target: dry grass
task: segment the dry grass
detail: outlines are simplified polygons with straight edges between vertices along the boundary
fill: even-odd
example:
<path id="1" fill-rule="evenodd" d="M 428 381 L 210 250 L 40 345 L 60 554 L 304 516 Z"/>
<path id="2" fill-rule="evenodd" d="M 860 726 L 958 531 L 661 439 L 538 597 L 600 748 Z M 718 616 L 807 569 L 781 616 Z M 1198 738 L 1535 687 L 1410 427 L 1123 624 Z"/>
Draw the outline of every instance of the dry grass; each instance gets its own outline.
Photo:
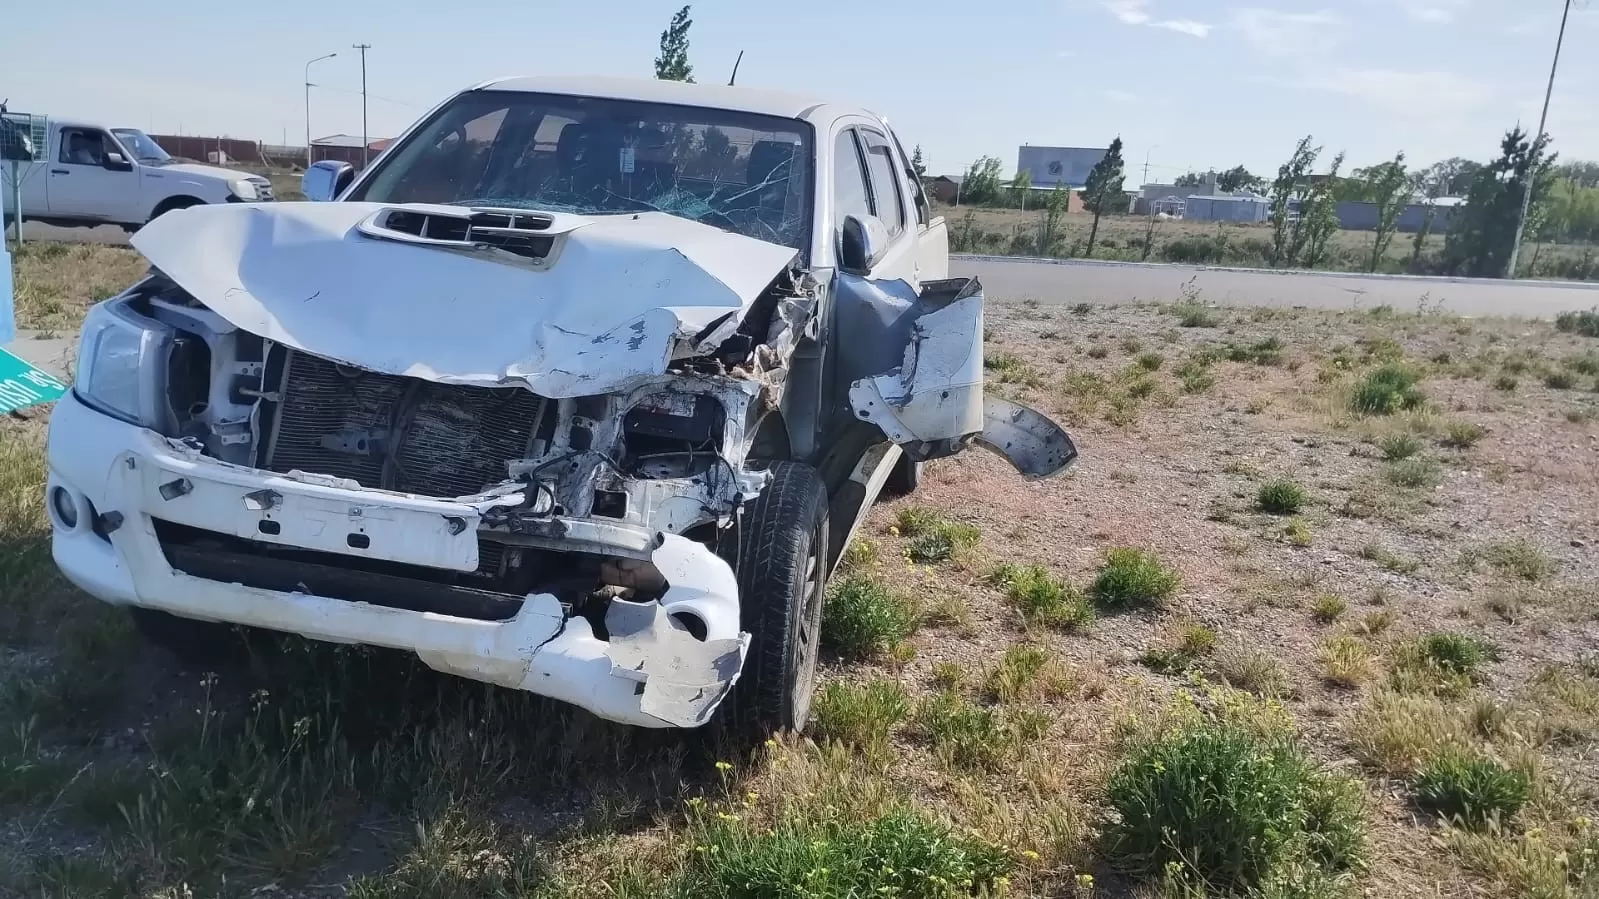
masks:
<path id="1" fill-rule="evenodd" d="M 826 663 L 811 739 L 786 736 L 747 751 L 680 734 L 631 732 L 520 694 L 437 676 L 407 657 L 287 642 L 207 682 L 141 645 L 114 611 L 80 597 L 52 573 L 39 495 L 44 478 L 39 421 L 0 421 L 0 895 L 67 896 L 619 896 L 767 894 L 802 861 L 830 871 L 817 896 L 878 887 L 862 846 L 878 847 L 922 871 L 1008 887 L 1011 895 L 1155 895 L 1183 884 L 1118 874 L 1102 850 L 1108 778 L 1147 740 L 1205 719 L 1292 739 L 1308 762 L 1359 774 L 1372 805 L 1338 802 L 1366 821 L 1371 861 L 1294 896 L 1582 896 L 1598 875 L 1578 870 L 1599 786 L 1592 760 L 1599 734 L 1599 614 L 1591 424 L 1567 416 L 1592 404 L 1591 393 L 1539 388 L 1546 361 L 1582 357 L 1593 341 L 1549 326 L 1408 315 L 1210 308 L 1188 328 L 1156 308 L 991 307 L 989 351 L 1017 361 L 989 387 L 1057 415 L 1085 450 L 1073 477 L 1026 483 L 985 452 L 932 463 L 916 496 L 879 505 L 836 583 L 864 585 L 840 606 L 862 656 Z M 1496 758 L 1530 775 L 1531 791 L 1512 828 L 1457 832 L 1417 810 L 1413 777 L 1447 750 Z M 1417 367 L 1430 411 L 1361 418 L 1349 411 L 1351 385 L 1400 358 Z M 1299 547 L 1258 504 L 1261 483 L 1289 471 L 1307 499 L 1297 514 L 1312 545 Z M 65 253 L 55 269 L 30 261 L 27 284 L 88 285 Z M 1498 650 L 1470 660 L 1434 631 L 1464 634 Z M 1520 391 L 1493 389 L 1508 360 L 1526 360 Z M 1488 435 L 1460 450 L 1447 422 L 1470 420 Z M 88 293 L 50 313 L 66 324 Z M 98 274 L 114 290 L 139 274 Z M 1382 455 L 1413 464 L 1394 477 Z"/>
<path id="2" fill-rule="evenodd" d="M 68 330 L 78 325 L 90 305 L 114 295 L 129 286 L 147 271 L 148 263 L 136 252 L 128 248 L 95 245 L 34 242 L 25 245 L 21 254 L 14 258 L 16 286 L 15 307 L 18 328 L 48 331 Z"/>

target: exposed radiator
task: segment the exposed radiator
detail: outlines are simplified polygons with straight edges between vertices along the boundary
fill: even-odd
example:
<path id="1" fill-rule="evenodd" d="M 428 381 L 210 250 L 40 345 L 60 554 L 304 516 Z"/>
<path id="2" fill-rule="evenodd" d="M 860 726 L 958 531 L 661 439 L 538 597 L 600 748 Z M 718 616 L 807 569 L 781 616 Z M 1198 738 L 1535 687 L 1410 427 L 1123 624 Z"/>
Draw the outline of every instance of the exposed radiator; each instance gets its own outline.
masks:
<path id="1" fill-rule="evenodd" d="M 348 367 L 302 352 L 286 350 L 278 404 L 262 466 L 277 473 L 298 470 L 352 479 L 364 486 L 438 497 L 466 496 L 506 480 L 508 460 L 526 458 L 546 400 L 523 388 L 492 388 L 446 385 Z"/>

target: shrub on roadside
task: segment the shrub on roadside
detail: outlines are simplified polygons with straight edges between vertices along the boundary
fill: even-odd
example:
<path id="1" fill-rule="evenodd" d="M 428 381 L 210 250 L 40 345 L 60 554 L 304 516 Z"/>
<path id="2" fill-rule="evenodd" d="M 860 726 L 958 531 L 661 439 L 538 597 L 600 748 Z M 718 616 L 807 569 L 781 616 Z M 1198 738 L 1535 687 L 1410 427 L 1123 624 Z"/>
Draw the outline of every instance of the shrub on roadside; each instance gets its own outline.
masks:
<path id="1" fill-rule="evenodd" d="M 1443 751 L 1420 769 L 1413 783 L 1419 805 L 1445 817 L 1457 820 L 1468 827 L 1480 827 L 1491 821 L 1508 822 L 1530 798 L 1532 784 L 1530 777 L 1523 771 L 1511 768 L 1488 756 L 1456 748 Z"/>
<path id="2" fill-rule="evenodd" d="M 890 648 L 908 636 L 915 628 L 918 616 L 911 603 L 891 590 L 878 579 L 865 575 L 850 573 L 830 588 L 824 608 L 822 635 L 823 643 L 846 657 L 865 657 Z"/>
<path id="3" fill-rule="evenodd" d="M 975 835 L 960 832 L 908 805 L 864 821 L 847 816 L 794 813 L 766 827 L 708 805 L 697 805 L 690 809 L 690 841 L 697 849 L 690 855 L 681 890 L 672 894 L 721 899 L 776 896 L 846 897 L 851 896 L 937 897 L 995 892 L 1016 863 L 1007 851 Z"/>
<path id="4" fill-rule="evenodd" d="M 1420 439 L 1410 434 L 1399 433 L 1384 436 L 1378 440 L 1377 445 L 1385 459 L 1392 461 L 1407 459 L 1417 454 L 1423 449 L 1424 445 Z"/>
<path id="5" fill-rule="evenodd" d="M 1591 337 L 1599 337 L 1599 309 L 1584 311 L 1573 311 L 1563 312 L 1557 315 L 1555 323 L 1557 331 Z"/>
<path id="6" fill-rule="evenodd" d="M 1153 554 L 1133 548 L 1122 547 L 1109 550 L 1089 590 L 1090 595 L 1097 604 L 1104 608 L 1123 609 L 1144 606 L 1162 606 L 1173 596 L 1180 582 L 1180 577 L 1176 570 L 1165 565 Z"/>
<path id="7" fill-rule="evenodd" d="M 1344 781 L 1317 772 L 1285 735 L 1260 733 L 1237 724 L 1201 720 L 1136 744 L 1111 774 L 1105 796 L 1116 815 L 1106 834 L 1106 851 L 1119 863 L 1145 875 L 1162 876 L 1175 864 L 1180 878 L 1194 879 L 1217 891 L 1249 893 L 1297 865 L 1319 867 L 1329 873 L 1359 867 L 1364 853 L 1364 804 L 1356 788 Z"/>
<path id="8" fill-rule="evenodd" d="M 1382 365 L 1369 373 L 1356 385 L 1350 399 L 1350 405 L 1353 411 L 1366 415 L 1386 415 L 1421 407 L 1426 401 L 1425 393 L 1418 387 L 1419 377 L 1414 370 L 1398 362 L 1391 362 Z"/>
<path id="9" fill-rule="evenodd" d="M 1028 625 L 1040 625 L 1067 631 L 1083 630 L 1094 621 L 1094 611 L 1080 591 L 1052 575 L 1047 568 L 1038 565 L 1018 566 L 1007 563 L 996 568 L 989 576 L 990 582 L 1004 589 L 1008 600 L 1014 605 Z"/>
<path id="10" fill-rule="evenodd" d="M 831 739 L 869 751 L 886 748 L 891 729 L 908 716 L 910 709 L 905 690 L 896 681 L 882 679 L 860 684 L 829 680 L 817 693 L 814 702 L 813 736 L 819 740 Z"/>
<path id="11" fill-rule="evenodd" d="M 1257 496 L 1257 505 L 1262 511 L 1276 515 L 1293 515 L 1300 511 L 1306 500 L 1305 491 L 1295 482 L 1284 479 L 1266 483 L 1260 487 Z"/>

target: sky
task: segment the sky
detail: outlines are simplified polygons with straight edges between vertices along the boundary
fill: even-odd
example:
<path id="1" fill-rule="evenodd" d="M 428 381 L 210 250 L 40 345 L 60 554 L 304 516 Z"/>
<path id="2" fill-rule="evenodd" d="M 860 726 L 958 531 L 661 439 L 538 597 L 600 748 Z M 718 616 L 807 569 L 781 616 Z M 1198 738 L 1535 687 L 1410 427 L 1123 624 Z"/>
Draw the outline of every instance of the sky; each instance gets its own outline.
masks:
<path id="1" fill-rule="evenodd" d="M 888 119 L 906 145 L 920 144 L 933 174 L 962 172 L 979 155 L 996 155 L 1011 172 L 1021 144 L 1099 147 L 1121 135 L 1130 184 L 1171 179 L 1182 172 L 1239 165 L 1269 177 L 1305 134 L 1355 167 L 1383 161 L 1402 150 L 1415 165 L 1451 156 L 1491 158 L 1504 131 L 1517 123 L 1536 128 L 1561 12 L 1561 0 L 1139 0 L 1011 0 L 999 3 L 820 0 L 788 4 L 704 0 L 693 4 L 690 57 L 697 80 L 725 82 L 741 49 L 738 84 L 781 88 L 874 110 Z M 119 127 L 305 144 L 305 61 L 330 52 L 339 55 L 311 66 L 311 132 L 361 134 L 359 42 L 367 43 L 368 131 L 374 137 L 394 135 L 453 92 L 488 78 L 517 74 L 651 75 L 660 34 L 679 1 L 478 0 L 457 4 L 403 0 L 280 0 L 262 5 L 192 0 L 76 0 L 71 4 L 17 3 L 0 17 L 0 96 L 13 110 L 88 117 Z M 1547 128 L 1563 159 L 1599 159 L 1599 0 L 1575 0 Z"/>

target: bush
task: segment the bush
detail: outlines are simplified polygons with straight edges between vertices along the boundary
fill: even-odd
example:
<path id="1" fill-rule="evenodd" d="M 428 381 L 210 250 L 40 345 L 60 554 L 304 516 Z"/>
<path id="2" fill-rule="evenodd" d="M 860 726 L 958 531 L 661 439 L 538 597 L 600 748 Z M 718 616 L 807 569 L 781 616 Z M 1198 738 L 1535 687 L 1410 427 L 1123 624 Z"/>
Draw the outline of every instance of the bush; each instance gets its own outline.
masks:
<path id="1" fill-rule="evenodd" d="M 1177 318 L 1180 326 L 1186 328 L 1215 328 L 1220 323 L 1214 313 L 1209 309 L 1197 303 L 1180 303 L 1173 307 L 1171 311 Z"/>
<path id="2" fill-rule="evenodd" d="M 824 644 L 846 657 L 865 657 L 887 649 L 900 642 L 913 631 L 917 622 L 917 614 L 909 601 L 893 592 L 876 578 L 850 573 L 831 588 L 824 609 L 822 636 Z"/>
<path id="3" fill-rule="evenodd" d="M 1599 337 L 1599 309 L 1587 311 L 1572 311 L 1560 313 L 1557 317 L 1555 323 L 1558 331 L 1590 337 Z"/>
<path id="4" fill-rule="evenodd" d="M 1554 370 L 1547 373 L 1544 378 L 1545 386 L 1551 389 L 1564 390 L 1574 389 L 1577 384 L 1576 375 L 1571 372 L 1563 370 Z"/>
<path id="5" fill-rule="evenodd" d="M 895 526 L 902 536 L 913 538 L 930 532 L 942 522 L 941 516 L 935 511 L 926 507 L 913 505 L 902 508 L 896 513 Z"/>
<path id="6" fill-rule="evenodd" d="M 1160 562 L 1156 556 L 1136 549 L 1123 547 L 1109 550 L 1089 591 L 1095 602 L 1104 607 L 1117 609 L 1148 605 L 1162 606 L 1172 596 L 1181 580 L 1176 571 Z"/>
<path id="7" fill-rule="evenodd" d="M 1422 637 L 1418 644 L 1422 656 L 1445 671 L 1475 677 L 1481 666 L 1497 657 L 1497 652 L 1492 645 L 1473 636 L 1452 632 L 1434 632 Z"/>
<path id="8" fill-rule="evenodd" d="M 1327 624 L 1337 620 L 1347 609 L 1347 604 L 1342 598 L 1332 595 L 1322 595 L 1315 600 L 1312 607 L 1312 617 L 1320 623 Z"/>
<path id="9" fill-rule="evenodd" d="M 1068 631 L 1081 630 L 1092 624 L 1094 617 L 1093 609 L 1079 591 L 1055 577 L 1044 566 L 1034 565 L 1019 567 L 1007 563 L 998 567 L 990 576 L 990 582 L 1005 589 L 1007 598 L 1021 614 L 1025 623 L 1031 625 L 1036 624 Z"/>
<path id="10" fill-rule="evenodd" d="M 910 708 L 904 689 L 892 680 L 877 680 L 859 685 L 835 681 L 827 682 L 816 695 L 814 706 L 813 735 L 819 740 L 831 739 L 868 750 L 886 748 L 891 729 L 908 716 Z"/>
<path id="11" fill-rule="evenodd" d="M 1328 639 L 1319 646 L 1318 657 L 1323 669 L 1323 679 L 1331 685 L 1344 688 L 1354 688 L 1370 678 L 1374 669 L 1373 656 L 1366 644 L 1353 636 L 1340 635 Z"/>
<path id="12" fill-rule="evenodd" d="M 1482 549 L 1481 554 L 1485 561 L 1502 573 L 1532 582 L 1537 582 L 1549 578 L 1556 570 L 1555 562 L 1537 546 L 1524 538 L 1515 538 L 1490 544 Z"/>
<path id="13" fill-rule="evenodd" d="M 1257 505 L 1262 511 L 1276 515 L 1292 515 L 1298 513 L 1306 501 L 1305 491 L 1296 483 L 1288 480 L 1278 480 L 1261 485 L 1257 497 Z"/>
<path id="14" fill-rule="evenodd" d="M 1155 371 L 1161 368 L 1165 361 L 1164 357 L 1159 353 L 1151 351 L 1140 354 L 1135 361 L 1137 366 L 1147 371 Z"/>
<path id="15" fill-rule="evenodd" d="M 1505 392 L 1512 392 L 1517 389 L 1519 382 L 1514 376 L 1507 374 L 1502 374 L 1496 378 L 1493 384 L 1494 389 Z"/>
<path id="16" fill-rule="evenodd" d="M 1456 748 L 1444 751 L 1422 767 L 1414 782 L 1418 804 L 1443 816 L 1457 820 L 1469 827 L 1479 827 L 1491 821 L 1508 822 L 1525 804 L 1531 793 L 1531 780 L 1525 772 L 1510 768 L 1491 758 Z"/>
<path id="17" fill-rule="evenodd" d="M 1487 434 L 1486 429 L 1475 423 L 1467 421 L 1454 421 L 1449 424 L 1446 435 L 1442 441 L 1445 446 L 1460 449 L 1468 449 L 1476 445 Z"/>
<path id="18" fill-rule="evenodd" d="M 941 521 L 929 531 L 914 538 L 907 547 L 907 554 L 911 561 L 923 564 L 931 564 L 947 561 L 958 556 L 976 545 L 981 535 L 977 527 L 964 523 Z"/>
<path id="19" fill-rule="evenodd" d="M 1135 747 L 1112 773 L 1105 795 L 1116 815 L 1106 834 L 1107 851 L 1119 862 L 1146 875 L 1163 875 L 1173 868 L 1221 891 L 1250 892 L 1299 860 L 1334 871 L 1358 866 L 1364 848 L 1364 806 L 1354 786 L 1316 773 L 1288 739 L 1275 735 L 1263 736 L 1233 724 L 1205 721 L 1164 734 Z"/>
<path id="20" fill-rule="evenodd" d="M 1283 360 L 1285 345 L 1279 338 L 1271 337 L 1248 345 L 1230 344 L 1226 347 L 1225 356 L 1229 361 L 1270 366 L 1280 365 Z"/>
<path id="21" fill-rule="evenodd" d="M 776 896 L 921 896 L 934 897 L 998 892 L 1000 882 L 1015 864 L 1006 851 L 976 836 L 958 832 L 915 809 L 903 807 L 866 821 L 839 814 L 813 818 L 794 816 L 766 829 L 706 805 L 691 811 L 692 842 L 699 850 L 691 854 L 682 889 L 672 894 L 723 899 Z"/>
<path id="22" fill-rule="evenodd" d="M 1419 376 L 1409 367 L 1397 362 L 1389 362 L 1367 374 L 1355 387 L 1349 403 L 1354 412 L 1367 415 L 1385 415 L 1421 407 L 1426 401 L 1425 393 L 1418 387 Z"/>
<path id="23" fill-rule="evenodd" d="M 1378 440 L 1377 445 L 1386 460 L 1395 461 L 1409 458 L 1420 452 L 1424 445 L 1420 439 L 1409 434 L 1394 434 L 1385 436 Z"/>
<path id="24" fill-rule="evenodd" d="M 1384 477 L 1391 483 L 1397 486 L 1415 489 L 1435 487 L 1442 480 L 1442 468 L 1435 460 L 1419 457 L 1389 462 L 1384 469 Z"/>

